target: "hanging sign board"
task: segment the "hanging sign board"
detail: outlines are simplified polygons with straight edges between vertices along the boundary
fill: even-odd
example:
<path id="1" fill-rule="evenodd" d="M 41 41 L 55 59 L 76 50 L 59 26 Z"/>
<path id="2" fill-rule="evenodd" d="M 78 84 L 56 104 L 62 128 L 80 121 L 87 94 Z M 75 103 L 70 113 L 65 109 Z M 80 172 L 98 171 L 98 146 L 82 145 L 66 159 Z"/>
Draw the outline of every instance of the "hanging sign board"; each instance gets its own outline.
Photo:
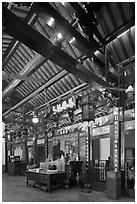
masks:
<path id="1" fill-rule="evenodd" d="M 124 111 L 124 121 L 134 120 L 135 118 L 135 109 L 132 109 Z"/>
<path id="2" fill-rule="evenodd" d="M 93 128 L 92 131 L 92 135 L 95 136 L 109 134 L 110 132 L 110 124 L 109 126 L 105 126 L 97 128 Z"/>
<path id="3" fill-rule="evenodd" d="M 113 146 L 114 152 L 114 161 L 113 159 L 114 163 L 114 171 L 117 172 L 118 172 L 119 168 L 119 119 L 118 108 L 115 108 L 114 113 L 114 134 L 113 132 L 114 136 L 114 148 Z"/>
<path id="4" fill-rule="evenodd" d="M 37 139 L 37 144 L 43 144 L 45 140 L 43 139 L 39 139 L 38 141 Z"/>
<path id="5" fill-rule="evenodd" d="M 28 141 L 27 144 L 27 146 L 32 146 L 33 145 L 33 141 Z"/>
<path id="6" fill-rule="evenodd" d="M 135 129 L 135 120 L 131 120 L 133 121 L 126 121 L 124 124 L 124 130 L 130 130 Z"/>

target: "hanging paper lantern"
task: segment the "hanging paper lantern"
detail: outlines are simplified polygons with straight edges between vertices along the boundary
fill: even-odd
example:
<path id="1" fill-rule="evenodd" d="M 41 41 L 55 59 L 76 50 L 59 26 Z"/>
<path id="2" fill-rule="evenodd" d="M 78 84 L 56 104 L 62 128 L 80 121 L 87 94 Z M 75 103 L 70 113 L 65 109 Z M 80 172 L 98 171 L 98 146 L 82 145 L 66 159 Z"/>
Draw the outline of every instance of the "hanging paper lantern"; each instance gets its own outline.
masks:
<path id="1" fill-rule="evenodd" d="M 91 94 L 87 94 L 83 96 L 82 96 L 81 100 L 82 110 L 82 120 L 85 121 L 90 121 L 95 119 L 95 106 L 96 96 L 95 96 Z"/>

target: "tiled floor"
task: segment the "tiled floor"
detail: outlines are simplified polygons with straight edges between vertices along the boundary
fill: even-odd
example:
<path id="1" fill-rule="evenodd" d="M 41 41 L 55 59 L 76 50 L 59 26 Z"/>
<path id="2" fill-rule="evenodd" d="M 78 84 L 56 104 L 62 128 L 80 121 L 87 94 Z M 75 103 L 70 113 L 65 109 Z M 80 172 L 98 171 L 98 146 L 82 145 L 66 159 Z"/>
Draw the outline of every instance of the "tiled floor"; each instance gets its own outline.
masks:
<path id="1" fill-rule="evenodd" d="M 112 200 L 107 198 L 106 194 L 101 192 L 96 192 L 94 191 L 90 193 L 83 193 L 79 188 L 63 189 L 57 189 L 51 193 L 50 194 L 46 192 L 30 187 L 26 187 L 26 178 L 23 176 L 16 176 L 14 177 L 9 175 L 5 173 L 3 174 L 2 175 L 2 202 L 60 202 L 109 202 L 134 202 L 134 199 L 122 197 L 120 199 L 116 200 Z"/>

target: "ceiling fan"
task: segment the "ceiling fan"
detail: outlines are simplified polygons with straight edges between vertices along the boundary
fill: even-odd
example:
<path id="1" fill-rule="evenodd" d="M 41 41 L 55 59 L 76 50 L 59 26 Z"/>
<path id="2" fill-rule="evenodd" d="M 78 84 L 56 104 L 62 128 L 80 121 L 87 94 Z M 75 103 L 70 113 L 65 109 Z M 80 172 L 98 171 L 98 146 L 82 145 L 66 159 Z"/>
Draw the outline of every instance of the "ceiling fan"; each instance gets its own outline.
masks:
<path id="1" fill-rule="evenodd" d="M 17 79 L 26 81 L 30 82 L 34 82 L 38 83 L 39 82 L 43 82 L 43 80 L 39 78 L 35 77 L 30 77 L 22 75 L 16 74 L 11 74 L 7 73 L 4 71 L 2 71 L 2 80 L 13 79 Z"/>

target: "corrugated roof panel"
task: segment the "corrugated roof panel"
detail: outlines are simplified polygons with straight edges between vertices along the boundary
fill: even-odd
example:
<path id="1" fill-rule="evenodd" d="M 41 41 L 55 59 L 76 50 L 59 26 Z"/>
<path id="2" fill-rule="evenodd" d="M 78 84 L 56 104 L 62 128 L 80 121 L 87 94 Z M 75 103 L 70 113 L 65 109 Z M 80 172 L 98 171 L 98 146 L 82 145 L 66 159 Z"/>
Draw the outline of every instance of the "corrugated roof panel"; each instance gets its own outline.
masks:
<path id="1" fill-rule="evenodd" d="M 126 58 L 126 57 L 123 50 L 122 46 L 119 40 L 120 39 L 117 39 L 114 41 L 115 45 L 117 51 L 116 52 L 117 57 L 119 55 L 120 60 L 121 58 L 120 62 L 124 61 Z"/>
<path id="2" fill-rule="evenodd" d="M 18 49 L 15 54 L 14 52 L 14 59 L 16 59 L 16 62 L 20 63 L 23 67 L 28 63 L 28 58 L 27 60 L 25 56 L 24 58 L 24 56 Z"/>
<path id="3" fill-rule="evenodd" d="M 120 55 L 119 54 L 119 49 L 115 46 L 118 45 L 119 47 L 119 43 L 115 43 L 116 40 L 111 43 L 111 44 L 113 48 L 113 51 L 116 57 L 117 61 L 117 63 L 120 63 L 121 61 L 122 60 Z M 117 38 L 117 40 L 118 40 L 118 39 Z M 120 49 L 121 49 L 121 48 L 120 47 Z"/>
<path id="4" fill-rule="evenodd" d="M 50 88 L 50 91 L 52 92 L 52 96 L 53 94 L 55 99 L 57 97 L 60 96 L 59 91 L 58 93 L 57 89 L 54 89 L 56 88 L 52 85 Z"/>
<path id="5" fill-rule="evenodd" d="M 128 2 L 124 3 L 126 2 L 121 2 L 122 6 L 124 11 L 125 17 L 127 21 L 133 17 L 134 17 L 134 13 L 132 11 L 130 6 L 131 2 Z"/>
<path id="6" fill-rule="evenodd" d="M 23 44 L 22 43 L 20 47 L 21 47 L 25 48 L 23 49 L 26 50 L 26 51 L 31 57 L 35 57 L 33 56 L 37 53 L 35 51 L 30 49 L 30 48 Z"/>
<path id="7" fill-rule="evenodd" d="M 27 49 L 25 49 L 21 44 L 18 49 L 19 52 L 20 50 L 20 54 L 21 53 L 25 56 L 23 57 L 29 61 L 32 59 L 32 55 L 31 57 L 30 53 L 28 53 Z"/>
<path id="8" fill-rule="evenodd" d="M 51 90 L 51 86 L 50 88 L 49 86 L 47 94 L 48 95 L 50 96 L 50 100 L 56 97 L 56 94 Z"/>
<path id="9" fill-rule="evenodd" d="M 17 66 L 14 62 L 13 60 L 12 62 L 12 58 L 8 63 L 7 65 L 10 69 L 11 73 L 12 71 L 16 74 L 19 73 L 20 69 L 21 68 Z"/>
<path id="10" fill-rule="evenodd" d="M 49 78 L 52 78 L 54 76 L 54 72 L 53 71 L 47 62 L 44 66 L 47 68 L 45 69 L 47 70 L 45 70 L 48 75 L 49 75 Z M 47 66 L 45 66 L 45 65 L 46 65 Z"/>
<path id="11" fill-rule="evenodd" d="M 45 99 L 47 103 L 50 99 L 51 99 L 49 95 L 48 94 L 48 90 L 47 88 L 46 97 L 45 96 L 45 91 L 41 92 L 41 95 L 44 102 L 45 104 Z"/>
<path id="12" fill-rule="evenodd" d="M 53 61 L 48 60 L 48 64 L 50 64 L 52 68 L 53 69 L 55 74 L 59 73 L 59 72 L 63 69 L 52 62 Z"/>
<path id="13" fill-rule="evenodd" d="M 64 91 L 61 87 L 59 83 L 59 81 L 54 84 L 55 89 L 56 87 L 60 93 L 61 94 L 65 93 L 64 92 Z"/>
<path id="14" fill-rule="evenodd" d="M 111 13 L 112 12 L 116 22 L 117 26 L 117 27 L 121 27 L 123 23 L 122 20 L 121 13 L 120 15 L 120 10 L 118 9 L 119 7 L 118 8 L 118 3 L 116 2 L 111 3 L 113 2 L 109 3 L 111 9 Z"/>
<path id="15" fill-rule="evenodd" d="M 18 62 L 17 60 L 14 56 L 14 54 L 10 60 L 9 60 L 8 64 L 12 64 L 12 66 L 17 68 L 18 70 L 22 70 L 23 68 L 24 65 L 25 67 L 25 63 L 22 64 L 19 60 Z M 15 53 L 14 53 L 15 55 L 17 54 Z"/>
<path id="16" fill-rule="evenodd" d="M 53 67 L 53 63 L 49 63 L 49 59 L 46 64 L 47 66 L 46 65 L 47 69 L 51 75 L 52 76 L 54 76 L 56 73 Z"/>
<path id="17" fill-rule="evenodd" d="M 35 99 L 37 102 L 38 106 L 42 105 L 43 103 L 42 97 L 39 95 L 38 94 L 35 98 Z"/>
<path id="18" fill-rule="evenodd" d="M 105 4 L 102 8 L 100 14 L 101 12 L 101 18 L 99 18 L 99 22 L 101 23 L 103 27 L 106 31 L 107 33 L 106 32 L 107 35 L 112 32 L 114 31 L 114 29 L 112 21 L 108 13 Z M 106 26 L 107 24 L 107 28 Z"/>
<path id="19" fill-rule="evenodd" d="M 68 91 L 67 85 L 64 83 L 63 84 L 63 80 L 62 78 L 59 82 L 60 87 L 63 89 L 64 93 Z"/>
<path id="20" fill-rule="evenodd" d="M 59 96 L 60 95 L 64 93 L 61 91 L 61 88 L 60 90 L 56 83 L 52 85 L 54 86 L 53 87 L 57 90 Z"/>
<path id="21" fill-rule="evenodd" d="M 46 21 L 41 18 L 39 18 L 38 21 L 39 21 L 39 25 L 41 25 L 41 26 L 45 31 L 46 37 L 48 38 L 54 34 L 54 32 L 52 28 L 45 22 Z"/>
<path id="22" fill-rule="evenodd" d="M 39 82 L 40 87 L 44 82 L 46 80 L 45 77 L 44 79 L 45 75 L 42 75 L 40 71 L 41 70 L 38 70 L 33 74 L 37 76 L 35 77 L 38 78 L 42 80 L 43 81 Z"/>
<path id="23" fill-rule="evenodd" d="M 20 18 L 21 18 L 25 19 L 27 16 L 29 11 L 29 7 L 28 9 L 25 5 L 25 7 L 21 6 L 16 6 L 15 4 L 11 7 L 11 11 Z"/>
<path id="24" fill-rule="evenodd" d="M 74 76 L 75 75 L 69 74 L 70 77 L 74 84 L 77 86 L 79 85 L 78 79 L 79 81 L 79 79 Z"/>
<path id="25" fill-rule="evenodd" d="M 41 24 L 41 20 L 40 22 L 39 20 L 35 22 L 34 28 L 39 32 L 45 37 L 49 39 L 49 35 L 47 31 L 45 30 Z"/>
<path id="26" fill-rule="evenodd" d="M 126 43 L 125 45 L 123 41 L 120 37 L 119 40 L 119 41 L 121 45 L 122 49 L 126 59 L 128 59 L 128 53 L 126 49 Z"/>
<path id="27" fill-rule="evenodd" d="M 24 88 L 24 91 L 26 95 L 29 95 L 31 93 L 30 86 L 29 88 L 28 83 L 23 83 L 22 87 Z"/>
<path id="28" fill-rule="evenodd" d="M 27 95 L 26 91 L 25 90 L 24 92 L 25 88 L 21 86 L 17 88 L 17 92 L 18 90 L 23 96 L 24 97 L 28 96 Z"/>
<path id="29" fill-rule="evenodd" d="M 67 79 L 68 77 L 66 75 L 65 77 L 63 77 L 62 81 L 64 85 L 65 83 L 66 88 L 67 86 L 67 90 L 68 92 L 71 88 L 72 89 Z"/>
<path id="30" fill-rule="evenodd" d="M 48 79 L 52 78 L 51 77 L 51 75 L 47 70 L 47 69 L 46 65 L 47 67 L 46 63 L 42 66 L 41 67 L 42 71 L 44 72 Z"/>
<path id="31" fill-rule="evenodd" d="M 38 73 L 39 73 L 43 76 L 44 82 L 48 81 L 48 78 L 44 71 L 40 68 L 39 70 L 38 68 Z"/>
<path id="32" fill-rule="evenodd" d="M 131 56 L 131 55 L 135 55 L 135 34 L 136 33 L 132 32 L 131 28 L 128 33 L 127 31 L 128 39 L 128 41 L 131 47 L 131 51 L 132 50 L 130 53 L 130 58 Z M 134 33 L 134 34 L 133 35 L 133 33 Z M 133 53 L 134 54 L 132 54 L 132 53 Z"/>
<path id="33" fill-rule="evenodd" d="M 69 75 L 69 74 L 65 77 L 71 88 L 71 89 L 75 87 L 75 85 L 71 79 Z"/>
<path id="34" fill-rule="evenodd" d="M 71 22 L 73 20 L 70 14 L 60 2 L 56 2 L 53 4 L 55 4 L 58 12 L 69 22 Z"/>
<path id="35" fill-rule="evenodd" d="M 135 46 L 135 26 L 133 26 L 130 30 L 134 44 Z"/>
<path id="36" fill-rule="evenodd" d="M 61 80 L 56 83 L 58 87 L 60 90 L 61 91 L 63 92 L 61 93 L 65 93 L 67 89 L 63 86 L 62 87 L 61 81 Z"/>
<path id="37" fill-rule="evenodd" d="M 10 65 L 6 65 L 4 68 L 4 72 L 5 71 L 10 74 L 13 73 L 15 73 L 15 71 L 12 72 L 10 67 L 8 66 Z M 6 79 L 9 81 L 11 81 L 11 79 Z"/>

